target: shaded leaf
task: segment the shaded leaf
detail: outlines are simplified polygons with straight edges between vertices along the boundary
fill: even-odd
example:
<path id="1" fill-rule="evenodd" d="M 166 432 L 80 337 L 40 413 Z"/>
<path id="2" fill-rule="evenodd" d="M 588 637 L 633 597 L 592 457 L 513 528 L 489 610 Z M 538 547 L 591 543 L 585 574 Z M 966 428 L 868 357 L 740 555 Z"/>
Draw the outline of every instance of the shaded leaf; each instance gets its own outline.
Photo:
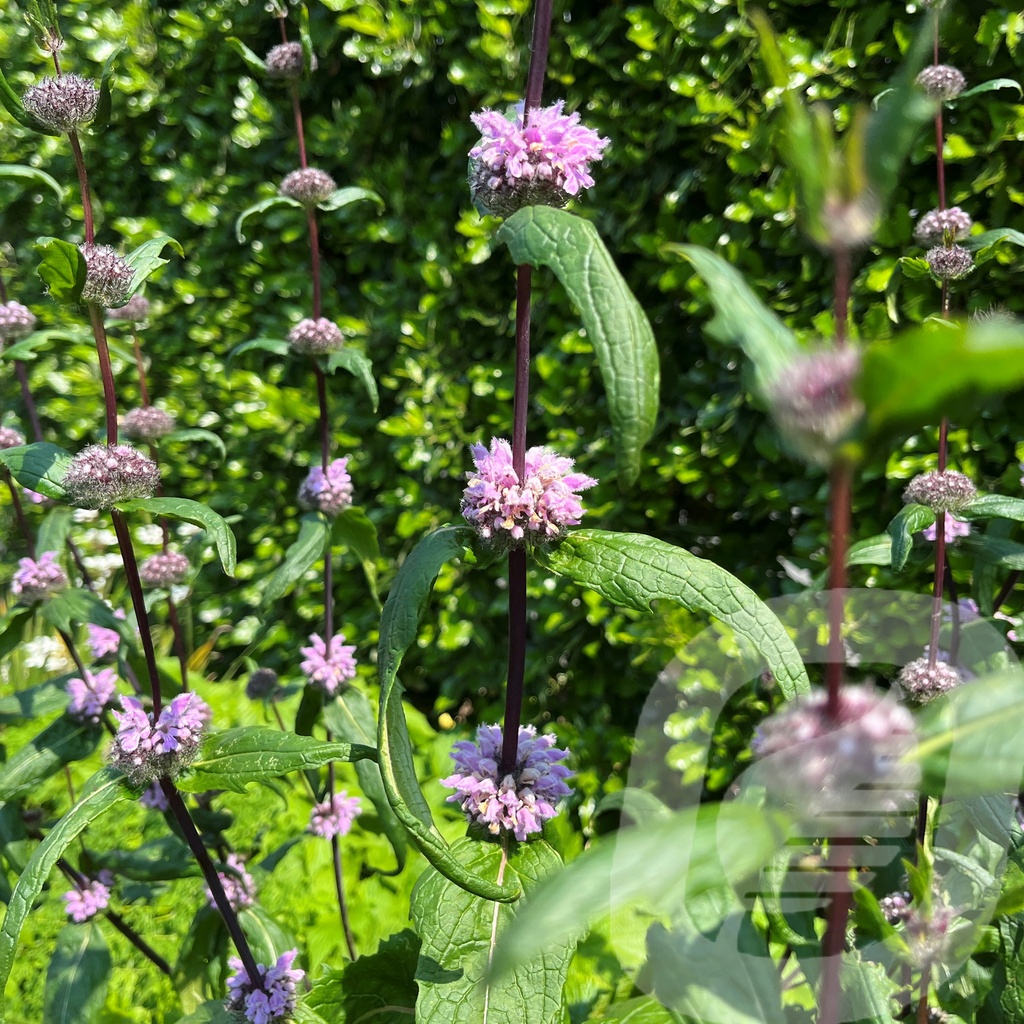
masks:
<path id="1" fill-rule="evenodd" d="M 62 715 L 16 751 L 0 769 L 0 801 L 16 800 L 28 794 L 42 782 L 60 770 L 64 765 L 87 757 L 95 751 L 103 734 L 102 730 L 96 725 L 81 723 Z"/>
<path id="2" fill-rule="evenodd" d="M 617 1024 L 683 1024 L 682 1018 L 678 1014 L 664 1006 L 657 1000 L 650 996 L 644 996 L 613 1004 L 599 1017 L 594 1019 L 598 1021 L 617 1022 Z"/>
<path id="3" fill-rule="evenodd" d="M 8 164 L 0 166 L 0 180 L 21 180 L 43 185 L 49 188 L 56 194 L 58 201 L 63 199 L 63 189 L 55 179 L 44 171 L 25 165 Z"/>
<path id="4" fill-rule="evenodd" d="M 43 1024 L 92 1024 L 105 1003 L 111 967 L 111 957 L 98 921 L 92 920 L 82 924 L 68 924 L 59 933 L 47 971 L 43 1008 Z"/>
<path id="5" fill-rule="evenodd" d="M 28 445 L 0 450 L 0 463 L 6 466 L 17 481 L 23 486 L 56 500 L 66 500 L 63 481 L 72 460 L 71 454 L 56 445 L 45 442 L 37 442 Z"/>
<path id="6" fill-rule="evenodd" d="M 110 870 L 121 876 L 134 880 L 146 882 L 170 880 L 201 875 L 200 868 L 183 840 L 175 835 L 167 835 L 145 843 L 134 849 L 128 850 L 116 848 L 100 852 L 91 852 L 91 858 L 98 867 Z"/>
<path id="7" fill-rule="evenodd" d="M 23 641 L 25 629 L 33 615 L 33 607 L 19 604 L 9 610 L 0 617 L 0 657 L 5 656 Z"/>
<path id="8" fill-rule="evenodd" d="M 269 352 L 278 356 L 288 356 L 291 352 L 291 348 L 287 340 L 261 337 L 241 343 L 233 348 L 226 359 L 225 368 L 229 370 L 233 360 L 247 352 L 255 350 Z"/>
<path id="9" fill-rule="evenodd" d="M 240 40 L 236 37 L 228 37 L 224 40 L 229 47 L 242 57 L 250 72 L 263 78 L 266 73 L 266 64 L 260 57 Z"/>
<path id="10" fill-rule="evenodd" d="M 1024 246 L 1024 233 L 1010 228 L 998 228 L 970 236 L 960 244 L 973 251 L 986 250 L 1004 241 L 1020 246 Z"/>
<path id="11" fill-rule="evenodd" d="M 261 604 L 265 608 L 287 594 L 312 566 L 324 558 L 330 536 L 331 526 L 329 518 L 321 511 L 302 515 L 298 537 L 287 549 L 282 562 L 269 577 L 263 592 Z"/>
<path id="12" fill-rule="evenodd" d="M 125 256 L 125 260 L 132 269 L 133 273 L 130 294 L 134 294 L 143 283 L 151 276 L 153 272 L 170 262 L 160 256 L 165 247 L 169 246 L 177 252 L 179 256 L 184 256 L 184 250 L 179 242 L 167 235 L 158 235 L 149 239 Z"/>
<path id="13" fill-rule="evenodd" d="M 327 211 L 334 211 L 361 200 L 371 201 L 377 204 L 381 210 L 384 206 L 384 202 L 378 194 L 368 189 L 351 186 L 338 188 L 326 199 L 317 205 L 319 209 Z"/>
<path id="14" fill-rule="evenodd" d="M 81 300 L 81 294 L 86 278 L 86 262 L 77 246 L 64 240 L 51 237 L 43 237 L 34 246 L 42 252 L 42 260 L 37 269 L 37 273 L 47 287 L 48 293 L 58 302 L 64 304 L 78 304 Z"/>
<path id="15" fill-rule="evenodd" d="M 971 97 L 975 95 L 1007 88 L 1015 89 L 1019 96 L 1024 96 L 1024 91 L 1021 86 L 1017 81 L 1007 78 L 997 78 L 981 83 L 966 90 L 961 93 L 956 97 L 957 101 Z"/>
<path id="16" fill-rule="evenodd" d="M 71 674 L 65 674 L 0 698 L 0 724 L 29 720 L 66 708 L 68 701 L 68 695 L 64 687 Z"/>
<path id="17" fill-rule="evenodd" d="M 373 375 L 371 362 L 366 355 L 355 349 L 344 347 L 328 355 L 324 365 L 326 371 L 331 374 L 340 368 L 355 376 L 362 384 L 371 402 L 373 411 L 377 411 L 379 403 L 379 396 L 376 381 Z"/>
<path id="18" fill-rule="evenodd" d="M 112 611 L 97 594 L 84 588 L 69 588 L 46 600 L 41 607 L 41 612 L 44 619 L 57 630 L 70 633 L 73 625 L 89 623 L 116 630 L 129 637 L 132 635 L 123 621 L 117 618 Z"/>
<path id="19" fill-rule="evenodd" d="M 226 458 L 227 453 L 225 445 L 222 439 L 211 431 L 199 428 L 186 428 L 184 429 L 176 430 L 164 436 L 161 440 L 161 444 L 170 443 L 185 443 L 200 441 L 210 445 L 216 449 L 222 459 Z"/>
<path id="20" fill-rule="evenodd" d="M 968 507 L 957 515 L 969 520 L 982 520 L 996 518 L 1002 518 L 1024 523 L 1024 499 L 1014 498 L 996 494 L 988 494 L 976 498 Z"/>
<path id="21" fill-rule="evenodd" d="M 245 209 L 236 220 L 235 225 L 236 237 L 239 243 L 244 243 L 245 239 L 242 229 L 245 221 L 251 217 L 264 212 L 277 206 L 288 206 L 303 209 L 302 204 L 296 200 L 283 195 L 275 195 L 259 201 Z"/>
<path id="22" fill-rule="evenodd" d="M 96 111 L 90 126 L 92 132 L 97 133 L 109 123 L 112 106 L 112 99 L 111 80 L 116 59 L 124 49 L 124 44 L 120 43 L 112 49 L 104 63 L 101 73 L 99 87 L 99 97 Z"/>
<path id="23" fill-rule="evenodd" d="M 345 545 L 360 560 L 375 602 L 380 605 L 377 586 L 378 573 L 377 562 L 380 557 L 380 551 L 376 527 L 366 514 L 364 509 L 358 506 L 350 506 L 339 514 L 335 519 L 332 530 L 332 543 Z"/>
<path id="24" fill-rule="evenodd" d="M 1016 570 L 1024 570 L 1024 544 L 993 536 L 973 534 L 960 539 L 961 546 L 981 561 L 998 567 Z"/>
<path id="25" fill-rule="evenodd" d="M 935 513 L 928 507 L 916 504 L 905 505 L 888 525 L 887 532 L 891 540 L 891 565 L 894 571 L 899 572 L 905 567 L 913 546 L 913 534 L 918 532 L 933 524 L 936 518 Z"/>
<path id="26" fill-rule="evenodd" d="M 273 964 L 285 952 L 296 948 L 298 944 L 294 934 L 286 928 L 263 907 L 259 903 L 239 911 L 239 922 L 257 962 L 264 964 Z"/>

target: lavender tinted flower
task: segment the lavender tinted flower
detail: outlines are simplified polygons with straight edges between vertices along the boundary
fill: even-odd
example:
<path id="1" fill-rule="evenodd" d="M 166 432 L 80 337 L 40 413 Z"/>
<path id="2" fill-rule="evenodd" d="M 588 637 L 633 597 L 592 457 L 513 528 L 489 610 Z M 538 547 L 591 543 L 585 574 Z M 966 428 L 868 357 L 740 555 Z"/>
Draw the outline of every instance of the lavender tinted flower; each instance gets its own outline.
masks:
<path id="1" fill-rule="evenodd" d="M 191 568 L 187 556 L 171 550 L 155 554 L 144 560 L 139 569 L 140 580 L 147 587 L 167 587 L 182 583 L 186 578 Z"/>
<path id="2" fill-rule="evenodd" d="M 323 639 L 317 634 L 310 635 L 311 646 L 299 649 L 307 657 L 300 665 L 310 683 L 322 689 L 329 695 L 333 695 L 341 691 L 347 682 L 356 677 L 356 662 L 353 656 L 356 649 L 354 645 L 345 645 L 345 635 L 339 632 L 331 639 L 329 648 Z"/>
<path id="3" fill-rule="evenodd" d="M 349 457 L 333 460 L 329 463 L 326 472 L 319 466 L 312 467 L 299 489 L 298 500 L 301 507 L 308 510 L 317 510 L 333 517 L 351 505 L 353 492 L 351 478 L 347 470 Z"/>
<path id="4" fill-rule="evenodd" d="M 474 444 L 471 450 L 476 469 L 468 475 L 468 485 L 464 491 L 462 514 L 484 539 L 508 546 L 529 541 L 547 542 L 563 535 L 568 527 L 579 524 L 584 513 L 578 492 L 597 485 L 596 480 L 584 474 L 571 472 L 574 462 L 542 446 L 530 448 L 526 454 L 526 479 L 521 485 L 513 467 L 511 445 L 504 439 L 492 438 L 490 451 L 480 444 Z"/>
<path id="5" fill-rule="evenodd" d="M 559 762 L 568 756 L 569 751 L 554 748 L 555 737 L 548 735 L 538 736 L 532 726 L 519 727 L 517 760 L 511 772 L 503 775 L 499 772 L 503 733 L 498 725 L 482 725 L 478 728 L 476 742 L 460 741 L 455 744 L 452 755 L 457 771 L 442 781 L 442 785 L 456 790 L 447 800 L 458 803 L 470 822 L 481 824 L 493 834 L 510 831 L 520 841 L 541 830 L 543 821 L 555 817 L 557 801 L 572 792 L 564 781 L 575 773 Z"/>
<path id="6" fill-rule="evenodd" d="M 942 101 L 947 101 L 955 98 L 961 94 L 966 87 L 966 77 L 956 68 L 949 65 L 934 64 L 925 68 L 918 74 L 916 82 L 929 96 Z"/>
<path id="7" fill-rule="evenodd" d="M 108 906 L 110 895 L 109 888 L 98 880 L 91 880 L 80 888 L 74 888 L 64 894 L 65 911 L 74 923 L 83 923 Z"/>
<path id="8" fill-rule="evenodd" d="M 71 502 L 81 507 L 95 509 L 111 508 L 118 502 L 152 497 L 159 482 L 159 470 L 156 464 L 136 449 L 127 445 L 89 445 L 74 457 L 63 482 Z"/>
<path id="9" fill-rule="evenodd" d="M 142 323 L 148 319 L 150 311 L 150 302 L 143 295 L 136 293 L 125 305 L 106 309 L 106 314 L 109 319 L 136 324 Z"/>
<path id="10" fill-rule="evenodd" d="M 153 781 L 146 789 L 139 798 L 140 803 L 145 807 L 162 812 L 169 810 L 169 802 L 158 782 Z"/>
<path id="11" fill-rule="evenodd" d="M 135 408 L 127 412 L 122 420 L 121 426 L 125 437 L 135 441 L 154 442 L 165 436 L 174 430 L 175 424 L 175 417 L 162 409 L 152 406 Z"/>
<path id="12" fill-rule="evenodd" d="M 27 307 L 15 301 L 0 302 L 0 342 L 14 342 L 26 337 L 33 332 L 36 322 L 36 317 Z"/>
<path id="13" fill-rule="evenodd" d="M 336 191 L 337 186 L 333 178 L 327 173 L 317 168 L 307 167 L 290 172 L 281 182 L 279 189 L 280 194 L 308 206 L 313 206 L 326 200 Z"/>
<path id="14" fill-rule="evenodd" d="M 230 853 L 227 857 L 225 863 L 232 870 L 228 872 L 217 872 L 231 907 L 237 912 L 250 906 L 254 903 L 255 884 L 253 878 L 245 869 L 245 862 L 238 854 Z M 207 886 L 204 890 L 208 904 L 212 907 L 216 905 L 211 889 Z"/>
<path id="15" fill-rule="evenodd" d="M 944 538 L 948 545 L 960 537 L 969 535 L 971 531 L 970 524 L 957 519 L 952 514 L 946 514 L 944 526 Z M 933 542 L 937 539 L 937 523 L 933 523 L 923 531 L 923 537 L 927 540 Z"/>
<path id="16" fill-rule="evenodd" d="M 69 587 L 68 577 L 57 560 L 59 556 L 54 552 L 45 552 L 36 560 L 27 557 L 19 560 L 19 568 L 15 571 L 11 585 L 12 593 L 28 604 L 45 599 Z"/>
<path id="17" fill-rule="evenodd" d="M 241 961 L 234 956 L 227 961 L 235 973 L 227 979 L 228 995 L 226 1005 L 229 1010 L 242 1015 L 251 1024 L 270 1024 L 288 1019 L 294 1011 L 296 1002 L 296 986 L 305 976 L 303 970 L 291 968 L 298 951 L 293 949 L 281 955 L 270 969 L 261 964 L 256 965 L 263 983 L 262 990 L 254 985 Z"/>
<path id="18" fill-rule="evenodd" d="M 8 427 L 0 427 L 0 450 L 23 446 L 26 442 L 25 437 L 18 430 Z"/>
<path id="19" fill-rule="evenodd" d="M 595 184 L 589 172 L 590 163 L 600 160 L 608 141 L 580 123 L 579 114 L 563 114 L 564 100 L 547 107 L 532 109 L 524 120 L 521 103 L 510 117 L 489 109 L 471 116 L 482 137 L 470 152 L 470 190 L 473 201 L 491 213 L 507 217 L 525 205 L 540 204 L 561 207 L 582 190 Z"/>
<path id="20" fill-rule="evenodd" d="M 977 491 L 970 479 L 963 474 L 953 470 L 941 470 L 918 475 L 909 482 L 903 493 L 904 504 L 918 504 L 928 507 L 937 514 L 941 512 L 963 512 L 977 497 Z"/>
<path id="21" fill-rule="evenodd" d="M 90 623 L 87 627 L 87 644 L 93 659 L 99 661 L 118 652 L 121 638 L 118 630 Z"/>
<path id="22" fill-rule="evenodd" d="M 163 709 L 154 724 L 152 715 L 147 713 L 136 698 L 121 696 L 122 712 L 113 711 L 119 727 L 110 749 L 111 763 L 126 774 L 133 785 L 142 786 L 162 777 L 175 778 L 191 761 L 197 752 L 202 732 L 210 719 L 210 709 L 196 694 L 191 692 L 178 695 Z"/>
<path id="23" fill-rule="evenodd" d="M 344 342 L 344 337 L 339 327 L 329 319 L 321 317 L 316 319 L 307 318 L 299 322 L 289 333 L 287 339 L 292 348 L 297 352 L 316 356 L 325 354 L 340 348 Z"/>
<path id="24" fill-rule="evenodd" d="M 949 956 L 953 939 L 952 930 L 959 916 L 958 911 L 944 902 L 936 900 L 928 908 L 912 905 L 905 916 L 906 939 L 909 947 L 908 958 L 913 965 L 921 969 L 930 968 L 945 961 Z"/>
<path id="25" fill-rule="evenodd" d="M 271 696 L 278 687 L 278 675 L 274 670 L 266 668 L 259 668 L 251 673 L 246 685 L 246 696 L 252 701 L 265 699 Z"/>
<path id="26" fill-rule="evenodd" d="M 930 664 L 928 657 L 923 657 L 907 663 L 899 674 L 897 681 L 908 700 L 915 705 L 923 705 L 939 697 L 963 683 L 962 675 L 956 668 L 944 661 L 937 661 L 934 666 Z"/>
<path id="27" fill-rule="evenodd" d="M 83 302 L 89 302 L 108 307 L 117 307 L 127 301 L 131 288 L 134 272 L 125 259 L 118 254 L 112 247 L 104 245 L 85 244 L 78 247 L 86 262 L 86 277 L 81 296 Z"/>
<path id="28" fill-rule="evenodd" d="M 960 208 L 955 206 L 947 209 L 934 209 L 929 211 L 920 218 L 914 230 L 914 238 L 922 246 L 929 247 L 966 238 L 969 234 L 973 223 L 971 217 Z"/>
<path id="29" fill-rule="evenodd" d="M 950 246 L 940 245 L 928 250 L 925 257 L 927 261 L 931 272 L 936 279 L 944 281 L 959 280 L 972 272 L 974 268 L 974 259 L 972 253 L 965 247 L 955 244 Z"/>
<path id="30" fill-rule="evenodd" d="M 906 918 L 911 902 L 911 893 L 906 891 L 892 893 L 879 900 L 879 907 L 888 923 L 895 926 Z"/>
<path id="31" fill-rule="evenodd" d="M 98 723 L 105 708 L 111 704 L 116 693 L 116 673 L 110 669 L 103 669 L 95 673 L 85 671 L 85 678 L 73 677 L 67 681 L 66 690 L 70 698 L 68 714 L 72 717 L 84 722 Z"/>
<path id="32" fill-rule="evenodd" d="M 360 801 L 358 797 L 348 797 L 346 791 L 341 791 L 312 809 L 309 826 L 309 831 L 315 835 L 326 839 L 346 835 L 350 830 L 355 817 L 360 813 Z"/>
<path id="33" fill-rule="evenodd" d="M 99 92 L 94 83 L 76 74 L 62 74 L 55 77 L 49 77 L 27 90 L 22 99 L 25 110 L 51 129 L 61 132 L 71 132 L 91 122 L 98 108 Z"/>
<path id="34" fill-rule="evenodd" d="M 304 73 L 304 56 L 301 42 L 286 42 L 272 47 L 265 56 L 266 71 L 268 78 L 282 80 L 295 80 L 301 78 Z M 311 64 L 310 71 L 316 70 L 318 62 L 314 53 L 311 57 Z"/>

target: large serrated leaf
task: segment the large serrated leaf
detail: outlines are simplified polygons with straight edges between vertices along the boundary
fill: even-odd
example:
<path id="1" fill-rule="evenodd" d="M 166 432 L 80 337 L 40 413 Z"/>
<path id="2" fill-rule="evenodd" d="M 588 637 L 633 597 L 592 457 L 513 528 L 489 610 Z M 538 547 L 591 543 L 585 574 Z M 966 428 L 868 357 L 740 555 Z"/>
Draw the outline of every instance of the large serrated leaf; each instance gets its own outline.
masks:
<path id="1" fill-rule="evenodd" d="M 266 608 L 289 592 L 311 567 L 324 558 L 331 532 L 330 520 L 323 512 L 304 514 L 300 521 L 299 535 L 286 551 L 283 561 L 268 578 L 261 600 L 262 607 Z"/>
<path id="2" fill-rule="evenodd" d="M 43 1008 L 42 1024 L 93 1024 L 105 1002 L 111 967 L 111 956 L 98 922 L 91 920 L 83 924 L 68 924 L 60 931 L 47 971 Z"/>
<path id="3" fill-rule="evenodd" d="M 496 238 L 507 245 L 515 263 L 550 267 L 579 311 L 598 360 L 608 397 L 608 406 L 615 438 L 617 464 L 624 484 L 631 485 L 639 474 L 641 449 L 653 433 L 658 410 L 660 375 L 657 347 L 648 318 L 627 286 L 593 225 L 567 212 L 544 206 L 529 206 L 515 213 L 500 229 Z"/>
<path id="4" fill-rule="evenodd" d="M 495 928 L 499 937 L 516 915 L 530 906 L 529 892 L 560 869 L 561 859 L 543 840 L 515 845 L 505 868 L 505 877 L 519 879 L 526 895 L 515 907 L 486 900 L 465 891 L 435 869 L 428 869 L 420 878 L 412 894 L 411 917 L 422 942 L 416 977 L 420 989 L 416 1004 L 416 1019 L 424 1021 L 444 1021 L 453 1024 L 557 1024 L 562 1021 L 562 993 L 575 942 L 574 937 L 539 951 L 527 961 L 521 961 L 499 979 L 486 977 L 493 949 L 492 938 Z M 452 854 L 475 876 L 498 879 L 502 853 L 500 845 L 464 838 L 453 845 Z"/>
<path id="5" fill-rule="evenodd" d="M 13 754 L 0 769 L 0 801 L 16 800 L 26 795 L 68 763 L 86 758 L 95 751 L 103 734 L 98 726 L 79 722 L 62 715 Z"/>
<path id="6" fill-rule="evenodd" d="M 206 505 L 193 500 L 171 497 L 155 497 L 118 503 L 117 508 L 126 513 L 145 511 L 153 515 L 187 522 L 201 527 L 207 531 L 216 548 L 225 574 L 233 577 L 236 561 L 236 548 L 234 535 L 223 517 Z"/>
<path id="7" fill-rule="evenodd" d="M 469 872 L 455 857 L 434 824 L 430 809 L 418 785 L 410 738 L 401 700 L 403 689 L 396 676 L 405 652 L 416 639 L 418 625 L 437 574 L 445 563 L 463 555 L 476 535 L 469 527 L 445 527 L 423 538 L 404 561 L 393 583 L 381 617 L 378 659 L 381 687 L 378 721 L 378 744 L 381 775 L 387 797 L 398 818 L 429 862 L 443 874 L 468 891 L 488 900 L 513 901 L 523 892 L 517 882 L 498 884 Z"/>
<path id="8" fill-rule="evenodd" d="M 252 782 L 268 781 L 294 771 L 318 768 L 332 761 L 356 761 L 363 758 L 376 759 L 377 753 L 373 747 L 346 743 L 330 743 L 265 727 L 243 727 L 220 732 L 206 738 L 201 745 L 199 756 L 192 764 L 188 774 L 178 779 L 178 787 L 187 792 L 201 792 L 211 789 L 230 789 L 237 792 L 244 792 L 246 785 Z"/>
<path id="9" fill-rule="evenodd" d="M 935 513 L 928 507 L 917 504 L 911 504 L 906 506 L 892 519 L 887 528 L 887 533 L 891 540 L 891 567 L 898 573 L 905 567 L 913 546 L 913 534 L 920 531 L 933 524 L 936 518 Z"/>
<path id="10" fill-rule="evenodd" d="M 18 880 L 8 906 L 0 932 L 0 1024 L 5 1020 L 6 999 L 4 993 L 10 974 L 23 925 L 35 901 L 58 859 L 83 830 L 121 801 L 133 799 L 133 794 L 125 787 L 123 775 L 108 767 L 100 771 L 89 780 L 78 802 L 50 831 L 44 840 L 36 849 Z"/>
<path id="11" fill-rule="evenodd" d="M 66 500 L 63 481 L 72 460 L 71 454 L 56 445 L 45 442 L 37 442 L 28 445 L 0 450 L 0 463 L 6 466 L 14 477 L 22 486 L 38 492 L 55 500 Z"/>
<path id="12" fill-rule="evenodd" d="M 725 623 L 739 636 L 750 642 L 764 658 L 784 694 L 789 698 L 809 691 L 809 682 L 800 654 L 779 619 L 748 587 L 719 566 L 665 542 L 643 535 L 577 529 L 551 548 L 538 554 L 539 560 L 553 570 L 598 593 L 615 603 L 641 611 L 649 611 L 653 600 L 670 600 L 692 610 L 704 611 Z"/>

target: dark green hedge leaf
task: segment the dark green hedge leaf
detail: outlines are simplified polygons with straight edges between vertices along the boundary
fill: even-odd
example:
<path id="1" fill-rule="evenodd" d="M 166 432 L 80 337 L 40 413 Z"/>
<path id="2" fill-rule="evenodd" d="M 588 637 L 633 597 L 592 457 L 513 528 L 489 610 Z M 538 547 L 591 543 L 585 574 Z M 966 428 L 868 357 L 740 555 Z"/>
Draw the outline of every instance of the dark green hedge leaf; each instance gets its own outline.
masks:
<path id="1" fill-rule="evenodd" d="M 164 881 L 201 875 L 198 864 L 183 841 L 175 835 L 167 835 L 145 843 L 134 849 L 128 850 L 116 848 L 101 852 L 91 852 L 91 858 L 99 868 L 108 869 L 123 877 L 142 882 Z"/>
<path id="2" fill-rule="evenodd" d="M 92 1024 L 104 1007 L 112 963 L 111 956 L 98 921 L 94 919 L 82 924 L 68 924 L 60 931 L 47 971 L 43 1009 L 43 1024 Z"/>
<path id="3" fill-rule="evenodd" d="M 899 572 L 905 567 L 913 546 L 913 534 L 920 531 L 933 524 L 936 518 L 935 513 L 929 508 L 915 503 L 905 506 L 892 520 L 886 529 L 891 541 L 891 565 L 894 571 Z"/>
<path id="4" fill-rule="evenodd" d="M 0 461 L 22 486 L 36 491 L 55 500 L 65 500 L 66 494 L 62 483 L 72 459 L 71 454 L 56 445 L 45 442 L 36 442 L 28 445 L 0 450 Z"/>
<path id="5" fill-rule="evenodd" d="M 980 561 L 1003 568 L 1014 570 L 1024 570 L 1024 545 L 1001 537 L 973 534 L 961 539 L 960 544 Z"/>

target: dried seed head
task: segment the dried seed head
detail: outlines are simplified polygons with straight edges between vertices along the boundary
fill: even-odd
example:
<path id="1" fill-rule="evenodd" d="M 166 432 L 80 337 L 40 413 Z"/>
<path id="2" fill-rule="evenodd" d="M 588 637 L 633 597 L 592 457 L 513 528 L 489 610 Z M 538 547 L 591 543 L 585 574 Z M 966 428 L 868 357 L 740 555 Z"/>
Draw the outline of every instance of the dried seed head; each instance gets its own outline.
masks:
<path id="1" fill-rule="evenodd" d="M 953 470 L 927 472 L 913 478 L 904 490 L 903 497 L 904 504 L 918 504 L 926 506 L 936 512 L 963 512 L 975 499 L 978 493 L 972 482 L 963 474 Z"/>
<path id="2" fill-rule="evenodd" d="M 94 83 L 75 74 L 62 74 L 56 77 L 45 78 L 41 83 L 28 89 L 22 99 L 25 110 L 51 129 L 62 132 L 74 131 L 92 121 L 98 108 L 99 92 Z"/>
<path id="3" fill-rule="evenodd" d="M 128 264 L 111 246 L 85 244 L 79 247 L 87 266 L 86 278 L 81 297 L 84 302 L 90 302 L 107 307 L 116 307 L 122 305 L 128 298 L 133 277 L 133 270 Z"/>
<path id="4" fill-rule="evenodd" d="M 246 685 L 246 696 L 253 701 L 265 699 L 272 695 L 278 686 L 278 675 L 274 670 L 266 668 L 260 668 L 251 673 Z"/>
<path id="5" fill-rule="evenodd" d="M 140 580 L 145 585 L 151 587 L 166 587 L 182 583 L 185 579 L 190 569 L 190 564 L 187 557 L 180 553 L 172 551 L 166 551 L 154 555 L 144 560 L 139 569 Z"/>
<path id="6" fill-rule="evenodd" d="M 970 216 L 958 207 L 954 206 L 944 210 L 934 209 L 921 216 L 914 230 L 914 238 L 920 245 L 928 247 L 944 244 L 947 240 L 951 242 L 962 240 L 969 235 L 973 222 Z"/>
<path id="7" fill-rule="evenodd" d="M 316 168 L 308 167 L 290 172 L 282 181 L 279 187 L 280 194 L 309 206 L 314 206 L 330 197 L 337 188 L 335 181 L 329 174 Z"/>
<path id="8" fill-rule="evenodd" d="M 905 665 L 898 676 L 898 682 L 909 702 L 918 705 L 926 704 L 960 685 L 963 680 L 957 669 L 947 663 L 939 661 L 934 666 L 930 666 L 928 657 L 922 657 Z"/>
<path id="9" fill-rule="evenodd" d="M 296 80 L 302 77 L 304 73 L 304 57 L 301 42 L 286 42 L 272 47 L 266 55 L 265 60 L 267 77 L 272 79 L 285 80 Z M 316 70 L 318 63 L 314 53 L 311 57 L 311 72 Z"/>
<path id="10" fill-rule="evenodd" d="M 159 471 L 156 464 L 136 449 L 127 445 L 90 445 L 74 457 L 63 482 L 71 502 L 81 507 L 100 509 L 111 508 L 118 502 L 152 497 L 159 483 Z"/>
<path id="11" fill-rule="evenodd" d="M 0 427 L 0 450 L 23 446 L 26 442 L 25 438 L 20 432 L 13 428 L 5 427 Z"/>
<path id="12" fill-rule="evenodd" d="M 936 64 L 925 68 L 918 74 L 916 81 L 929 96 L 944 101 L 950 100 L 961 94 L 966 87 L 966 80 L 963 74 L 956 68 L 949 65 L 942 65 Z"/>
<path id="13" fill-rule="evenodd" d="M 0 303 L 0 342 L 15 342 L 31 334 L 36 324 L 36 318 L 28 308 L 14 300 L 4 303 Z"/>
<path id="14" fill-rule="evenodd" d="M 942 245 L 927 250 L 926 257 L 931 272 L 937 279 L 945 281 L 961 279 L 971 273 L 974 268 L 974 258 L 970 251 L 962 246 L 955 244 L 949 247 Z"/>
<path id="15" fill-rule="evenodd" d="M 150 301 L 140 294 L 136 294 L 123 306 L 115 308 L 108 308 L 105 313 L 109 319 L 133 323 L 142 323 L 148 318 L 150 311 Z"/>
<path id="16" fill-rule="evenodd" d="M 295 351 L 311 355 L 320 355 L 339 349 L 344 344 L 344 337 L 339 327 L 328 319 L 322 317 L 317 319 L 304 319 L 289 332 L 287 340 Z"/>
<path id="17" fill-rule="evenodd" d="M 153 442 L 170 433 L 175 428 L 175 419 L 173 415 L 159 408 L 151 406 L 135 408 L 126 413 L 122 420 L 121 427 L 126 438 L 137 441 Z"/>

